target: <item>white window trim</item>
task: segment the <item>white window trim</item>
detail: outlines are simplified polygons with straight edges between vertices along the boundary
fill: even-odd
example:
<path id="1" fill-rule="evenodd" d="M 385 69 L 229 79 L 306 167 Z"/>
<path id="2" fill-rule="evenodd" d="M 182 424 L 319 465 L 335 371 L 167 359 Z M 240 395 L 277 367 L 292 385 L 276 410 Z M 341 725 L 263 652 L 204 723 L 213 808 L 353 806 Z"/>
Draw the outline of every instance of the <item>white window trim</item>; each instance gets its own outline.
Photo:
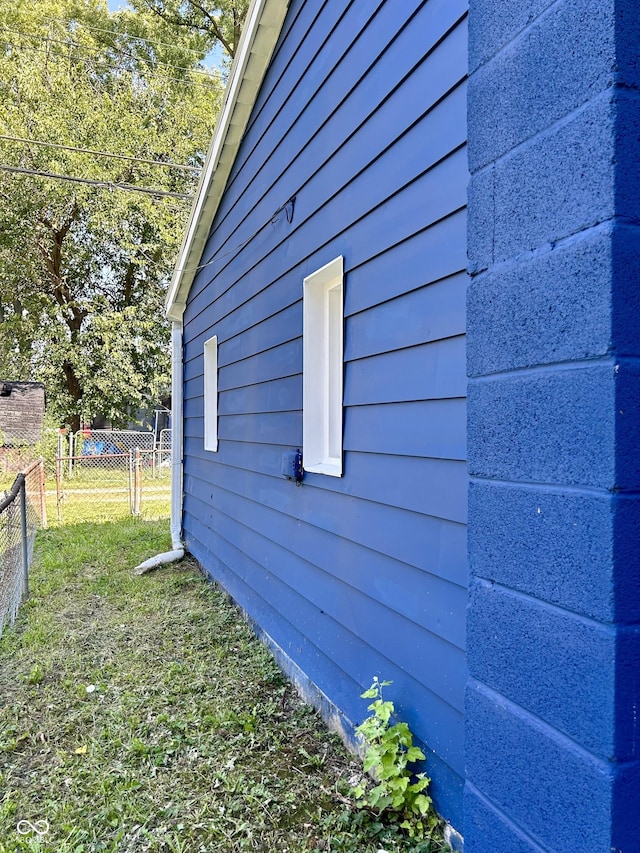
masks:
<path id="1" fill-rule="evenodd" d="M 343 472 L 343 438 L 342 415 L 343 389 L 343 340 L 344 310 L 343 257 L 339 256 L 303 280 L 303 466 L 305 471 L 340 477 Z M 337 314 L 330 298 L 339 294 L 339 310 Z"/>
<path id="2" fill-rule="evenodd" d="M 213 336 L 205 342 L 204 347 L 204 447 L 206 451 L 217 452 L 218 448 L 218 432 L 217 428 L 218 412 L 218 336 Z"/>

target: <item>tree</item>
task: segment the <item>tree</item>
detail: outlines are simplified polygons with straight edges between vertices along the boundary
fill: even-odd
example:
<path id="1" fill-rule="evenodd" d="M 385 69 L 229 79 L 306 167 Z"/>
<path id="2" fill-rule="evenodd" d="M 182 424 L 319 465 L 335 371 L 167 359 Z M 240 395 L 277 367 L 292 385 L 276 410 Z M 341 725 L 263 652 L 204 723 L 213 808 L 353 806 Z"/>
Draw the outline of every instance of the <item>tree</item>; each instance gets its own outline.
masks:
<path id="1" fill-rule="evenodd" d="M 197 33 L 204 37 L 212 49 L 217 43 L 232 60 L 235 56 L 243 24 L 248 10 L 249 0 L 186 0 L 131 0 L 133 6 L 140 11 L 148 11 L 174 27 L 185 29 L 192 33 Z"/>
<path id="2" fill-rule="evenodd" d="M 206 72 L 200 64 L 210 47 L 210 40 L 197 31 L 176 27 L 156 15 L 126 11 L 110 14 L 103 0 L 0 0 L 0 165 L 0 319 L 4 325 L 0 345 L 3 377 L 44 380 L 50 409 L 73 428 L 101 413 L 118 425 L 144 404 L 155 403 L 169 382 L 169 331 L 163 315 L 164 292 L 171 272 L 200 167 L 204 160 L 221 97 L 220 74 Z M 43 177 L 42 173 L 80 179 L 76 182 Z"/>

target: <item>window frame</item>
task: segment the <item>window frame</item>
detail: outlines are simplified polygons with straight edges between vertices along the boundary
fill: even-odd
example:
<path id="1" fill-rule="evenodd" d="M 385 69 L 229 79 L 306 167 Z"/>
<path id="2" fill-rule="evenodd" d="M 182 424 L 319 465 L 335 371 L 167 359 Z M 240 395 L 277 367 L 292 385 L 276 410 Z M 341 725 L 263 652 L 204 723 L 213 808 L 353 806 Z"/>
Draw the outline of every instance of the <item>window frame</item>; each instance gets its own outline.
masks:
<path id="1" fill-rule="evenodd" d="M 203 430 L 204 450 L 211 452 L 218 452 L 218 338 L 215 334 L 204 343 L 203 357 L 204 361 L 203 367 L 204 377 L 204 426 Z"/>
<path id="2" fill-rule="evenodd" d="M 343 476 L 343 399 L 344 377 L 344 257 L 339 256 L 303 279 L 303 467 L 306 472 L 338 477 Z"/>

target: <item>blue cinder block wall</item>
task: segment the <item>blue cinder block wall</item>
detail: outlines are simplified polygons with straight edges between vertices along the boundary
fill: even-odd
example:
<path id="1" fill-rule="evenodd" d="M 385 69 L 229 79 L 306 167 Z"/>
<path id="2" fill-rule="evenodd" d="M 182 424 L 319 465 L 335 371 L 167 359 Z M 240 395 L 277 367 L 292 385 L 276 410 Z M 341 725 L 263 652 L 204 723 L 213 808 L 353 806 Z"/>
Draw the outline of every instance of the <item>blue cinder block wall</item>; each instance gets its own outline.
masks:
<path id="1" fill-rule="evenodd" d="M 640 7 L 636 0 L 470 0 L 469 162 L 470 170 L 468 251 L 471 279 L 468 296 L 469 448 L 469 544 L 471 583 L 467 630 L 469 677 L 466 703 L 465 849 L 467 853 L 553 851 L 560 853 L 629 853 L 640 850 L 640 552 L 640 310 Z"/>

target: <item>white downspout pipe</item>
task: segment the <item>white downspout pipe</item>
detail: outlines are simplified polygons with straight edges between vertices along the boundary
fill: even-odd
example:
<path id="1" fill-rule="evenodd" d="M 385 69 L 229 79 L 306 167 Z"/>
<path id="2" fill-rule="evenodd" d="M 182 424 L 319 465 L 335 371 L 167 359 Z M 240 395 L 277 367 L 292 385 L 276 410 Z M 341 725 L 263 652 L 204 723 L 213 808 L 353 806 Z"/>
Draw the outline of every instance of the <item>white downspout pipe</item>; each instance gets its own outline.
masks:
<path id="1" fill-rule="evenodd" d="M 143 574 L 156 568 L 161 565 L 176 561 L 184 557 L 184 545 L 181 539 L 183 461 L 182 457 L 183 441 L 183 405 L 182 386 L 183 380 L 182 357 L 182 322 L 173 320 L 172 327 L 172 396 L 171 409 L 172 413 L 171 478 L 171 498 L 170 529 L 172 550 L 156 555 L 137 566 L 134 571 L 138 574 Z"/>
<path id="2" fill-rule="evenodd" d="M 183 478 L 183 362 L 182 325 L 181 321 L 172 321 L 172 444 L 171 455 L 172 461 L 171 478 L 171 505 L 170 528 L 173 549 L 180 550 L 184 553 L 184 547 L 181 538 L 182 502 Z"/>

